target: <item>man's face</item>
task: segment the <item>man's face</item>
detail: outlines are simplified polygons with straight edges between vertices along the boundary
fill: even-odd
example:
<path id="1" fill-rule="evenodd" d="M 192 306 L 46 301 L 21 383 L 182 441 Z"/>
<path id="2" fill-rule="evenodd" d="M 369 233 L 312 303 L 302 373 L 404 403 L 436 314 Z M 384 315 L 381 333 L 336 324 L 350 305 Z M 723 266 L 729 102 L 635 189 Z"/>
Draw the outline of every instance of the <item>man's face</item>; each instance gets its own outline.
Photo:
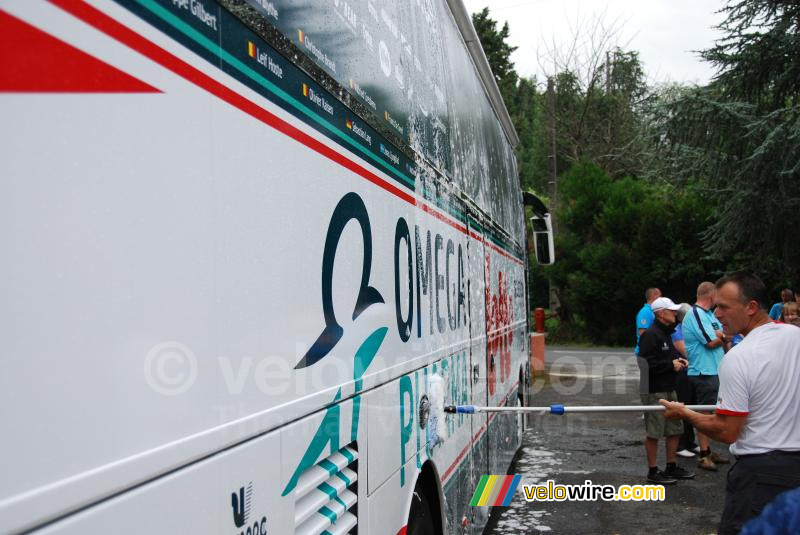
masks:
<path id="1" fill-rule="evenodd" d="M 715 302 L 717 307 L 715 311 L 715 315 L 725 327 L 725 332 L 732 334 L 740 333 L 746 329 L 750 322 L 751 317 L 754 312 L 752 310 L 752 302 L 745 304 L 742 303 L 739 288 L 735 283 L 729 282 L 718 289 L 715 295 Z"/>
<path id="2" fill-rule="evenodd" d="M 663 309 L 665 310 L 660 310 L 655 313 L 656 318 L 662 323 L 666 325 L 673 325 L 677 323 L 677 311 L 667 310 L 669 309 Z"/>

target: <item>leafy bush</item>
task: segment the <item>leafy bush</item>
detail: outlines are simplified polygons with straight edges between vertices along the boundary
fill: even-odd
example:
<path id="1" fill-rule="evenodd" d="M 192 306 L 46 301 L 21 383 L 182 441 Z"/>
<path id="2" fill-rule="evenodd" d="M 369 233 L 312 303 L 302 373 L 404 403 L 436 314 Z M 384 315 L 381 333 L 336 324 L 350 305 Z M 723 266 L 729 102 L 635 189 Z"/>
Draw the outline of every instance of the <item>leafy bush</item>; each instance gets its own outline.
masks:
<path id="1" fill-rule="evenodd" d="M 692 302 L 697 284 L 703 280 L 715 278 L 719 271 L 717 263 L 701 255 L 700 235 L 710 219 L 711 211 L 698 193 L 690 189 L 678 191 L 628 177 L 614 180 L 595 164 L 583 162 L 575 165 L 559 179 L 558 231 L 556 237 L 557 263 L 543 271 L 558 290 L 561 306 L 558 338 L 608 345 L 634 345 L 634 317 L 644 301 L 644 289 L 655 285 L 674 300 Z"/>

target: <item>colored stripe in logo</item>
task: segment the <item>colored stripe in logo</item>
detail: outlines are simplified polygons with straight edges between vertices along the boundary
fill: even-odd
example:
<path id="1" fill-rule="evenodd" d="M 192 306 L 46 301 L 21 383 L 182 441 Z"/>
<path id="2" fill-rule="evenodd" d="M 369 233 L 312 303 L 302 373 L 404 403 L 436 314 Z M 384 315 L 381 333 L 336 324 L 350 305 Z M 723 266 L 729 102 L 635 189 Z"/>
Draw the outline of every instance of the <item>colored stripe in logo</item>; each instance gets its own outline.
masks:
<path id="1" fill-rule="evenodd" d="M 346 121 L 346 125 L 348 129 L 352 129 L 353 127 L 353 122 L 351 119 L 347 119 Z"/>
<path id="2" fill-rule="evenodd" d="M 251 58 L 255 58 L 256 56 L 256 48 L 253 42 L 248 41 L 248 54 Z"/>
<path id="3" fill-rule="evenodd" d="M 303 31 L 303 30 L 298 29 L 297 33 L 298 35 L 298 39 L 300 43 L 304 43 L 305 41 L 305 35 Z"/>
<path id="4" fill-rule="evenodd" d="M 490 475 L 483 475 L 480 480 L 477 488 L 469 504 L 471 506 L 508 506 L 510 503 L 521 479 L 520 475 L 508 475 L 504 476 Z"/>
<path id="5" fill-rule="evenodd" d="M 304 96 L 307 97 L 309 96 L 309 88 L 307 84 L 303 83 L 302 86 L 302 91 Z"/>

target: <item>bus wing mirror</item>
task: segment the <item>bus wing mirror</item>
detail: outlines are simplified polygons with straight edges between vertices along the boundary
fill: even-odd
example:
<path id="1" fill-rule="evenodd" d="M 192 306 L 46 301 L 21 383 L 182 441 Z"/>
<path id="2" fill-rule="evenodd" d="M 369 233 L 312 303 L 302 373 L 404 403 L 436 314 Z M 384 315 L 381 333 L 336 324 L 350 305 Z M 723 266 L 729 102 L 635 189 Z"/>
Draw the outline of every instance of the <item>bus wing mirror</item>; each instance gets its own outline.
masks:
<path id="1" fill-rule="evenodd" d="M 551 218 L 551 214 L 547 213 L 542 216 L 536 215 L 530 218 L 532 230 L 534 250 L 537 262 L 542 265 L 552 265 L 554 262 L 554 245 Z"/>

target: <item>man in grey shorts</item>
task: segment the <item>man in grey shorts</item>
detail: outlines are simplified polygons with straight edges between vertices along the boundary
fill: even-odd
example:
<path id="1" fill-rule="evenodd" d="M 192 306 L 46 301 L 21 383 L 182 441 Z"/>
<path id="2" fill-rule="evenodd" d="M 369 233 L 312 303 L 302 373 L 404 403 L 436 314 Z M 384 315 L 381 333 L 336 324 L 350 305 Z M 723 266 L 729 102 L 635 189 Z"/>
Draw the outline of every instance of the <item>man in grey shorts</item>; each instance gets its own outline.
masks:
<path id="1" fill-rule="evenodd" d="M 658 405 L 660 399 L 677 400 L 675 390 L 677 373 L 688 365 L 687 359 L 682 358 L 674 346 L 671 337 L 677 323 L 677 311 L 681 308 L 668 298 L 660 297 L 650 305 L 656 318 L 652 325 L 641 336 L 639 346 L 640 384 L 642 405 Z M 682 421 L 666 420 L 662 412 L 646 412 L 645 417 L 645 447 L 649 469 L 647 477 L 648 482 L 665 485 L 676 483 L 678 479 L 692 479 L 694 474 L 676 465 L 676 452 L 680 436 L 683 432 Z M 657 464 L 658 440 L 665 436 L 667 466 L 663 472 L 659 470 Z"/>

